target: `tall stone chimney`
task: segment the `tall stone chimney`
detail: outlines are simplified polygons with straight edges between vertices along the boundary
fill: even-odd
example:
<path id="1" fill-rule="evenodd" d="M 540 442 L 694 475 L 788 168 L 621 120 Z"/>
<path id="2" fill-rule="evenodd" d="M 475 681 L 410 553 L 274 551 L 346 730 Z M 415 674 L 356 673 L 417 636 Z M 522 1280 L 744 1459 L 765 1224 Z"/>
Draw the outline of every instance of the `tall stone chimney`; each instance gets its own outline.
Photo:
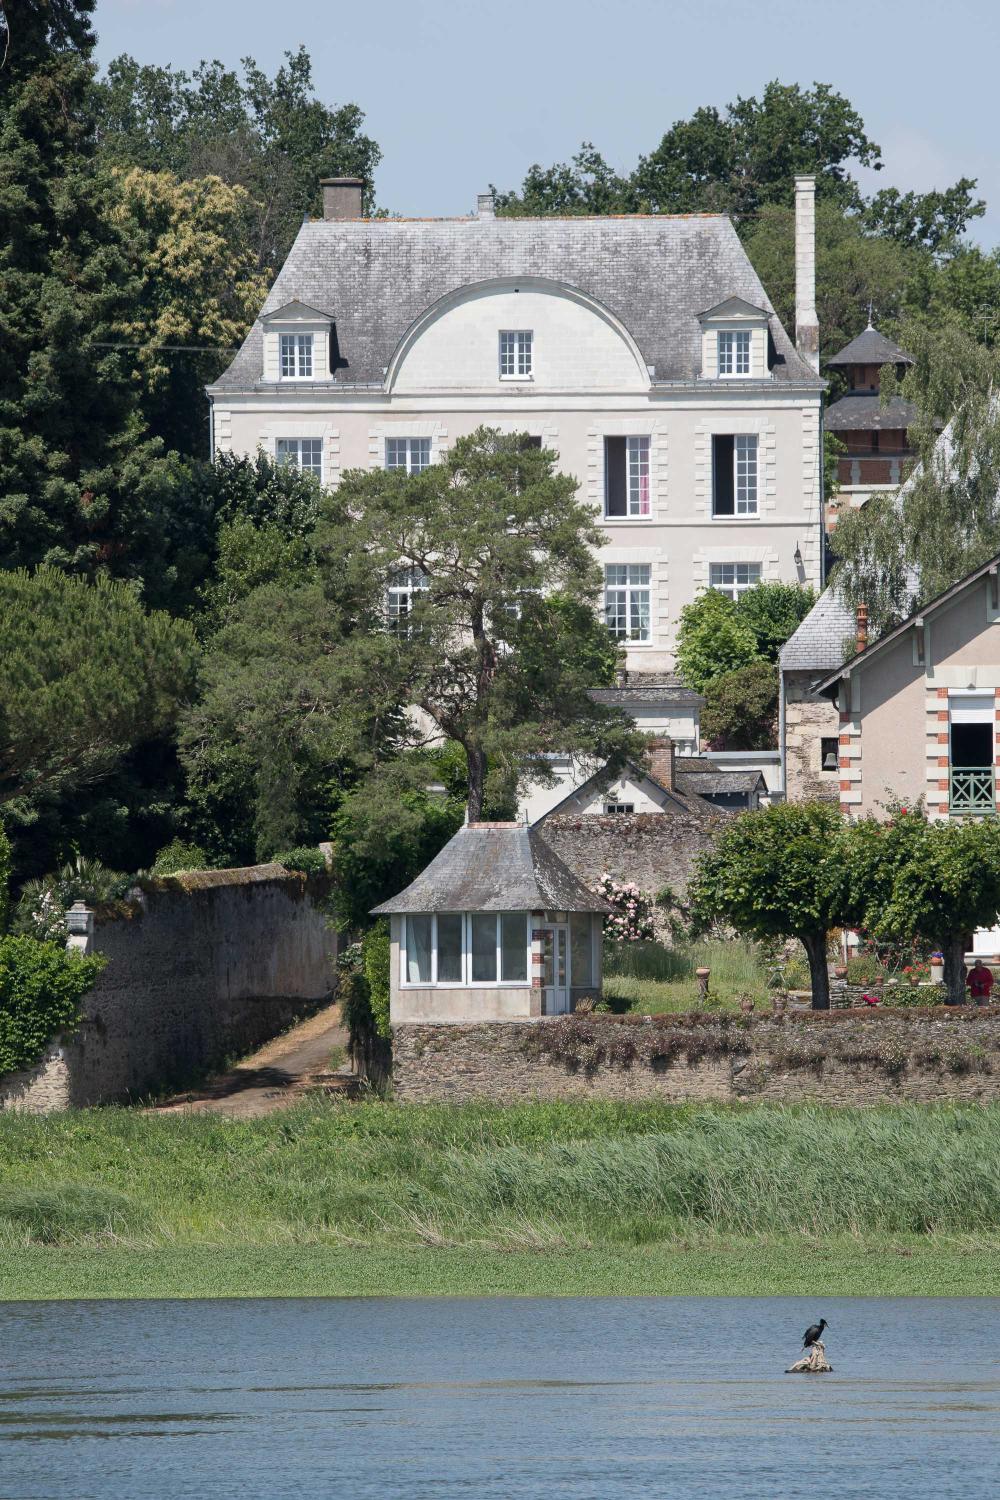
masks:
<path id="1" fill-rule="evenodd" d="M 491 192 L 477 194 L 477 217 L 481 220 L 487 219 L 491 220 L 495 218 L 495 209 L 494 196 Z"/>
<path id="2" fill-rule="evenodd" d="M 364 180 L 356 177 L 336 177 L 321 180 L 320 184 L 323 192 L 323 216 L 325 220 L 341 221 L 362 218 L 362 197 L 364 186 Z"/>
<path id="3" fill-rule="evenodd" d="M 647 743 L 647 756 L 650 772 L 659 784 L 671 791 L 675 790 L 675 748 L 672 738 L 664 736 L 650 739 Z"/>
<path id="4" fill-rule="evenodd" d="M 819 328 L 815 300 L 816 271 L 815 266 L 815 177 L 811 175 L 795 175 L 795 336 L 798 353 L 819 373 Z"/>

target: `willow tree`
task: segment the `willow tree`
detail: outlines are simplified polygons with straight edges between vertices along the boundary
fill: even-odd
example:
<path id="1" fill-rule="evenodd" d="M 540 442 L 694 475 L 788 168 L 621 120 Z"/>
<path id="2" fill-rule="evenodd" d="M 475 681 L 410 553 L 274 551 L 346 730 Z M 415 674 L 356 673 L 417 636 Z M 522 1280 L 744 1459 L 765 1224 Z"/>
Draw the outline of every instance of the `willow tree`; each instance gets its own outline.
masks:
<path id="1" fill-rule="evenodd" d="M 885 402 L 897 394 L 916 403 L 917 417 L 910 429 L 919 462 L 899 494 L 871 499 L 863 509 L 843 514 L 833 537 L 839 583 L 851 608 L 865 603 L 874 634 L 882 632 L 1000 550 L 1000 350 L 976 341 L 956 320 L 936 326 L 903 325 L 898 341 L 915 357 L 901 382 L 890 365 L 883 369 L 881 387 Z"/>
<path id="2" fill-rule="evenodd" d="M 441 460 L 413 476 L 395 469 L 345 473 L 337 494 L 345 515 L 321 539 L 322 569 L 353 602 L 355 637 L 361 641 L 380 634 L 392 645 L 392 663 L 400 699 L 426 714 L 429 739 L 444 737 L 462 745 L 468 766 L 469 819 L 480 819 L 488 798 L 495 803 L 516 779 L 551 780 L 546 755 L 552 752 L 577 752 L 619 766 L 627 754 L 641 754 L 641 741 L 624 715 L 593 703 L 588 690 L 612 679 L 618 653 L 597 613 L 603 579 L 593 551 L 604 540 L 589 508 L 576 498 L 576 480 L 555 471 L 553 453 L 532 446 L 526 437 L 483 428 L 457 441 Z"/>

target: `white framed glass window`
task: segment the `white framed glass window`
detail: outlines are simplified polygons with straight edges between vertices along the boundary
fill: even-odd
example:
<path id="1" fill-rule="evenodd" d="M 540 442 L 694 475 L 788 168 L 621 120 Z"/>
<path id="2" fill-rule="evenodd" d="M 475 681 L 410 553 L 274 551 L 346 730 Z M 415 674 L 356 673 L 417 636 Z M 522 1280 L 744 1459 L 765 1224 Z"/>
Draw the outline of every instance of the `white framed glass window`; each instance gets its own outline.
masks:
<path id="1" fill-rule="evenodd" d="M 651 514 L 650 499 L 650 438 L 646 436 L 607 436 L 604 441 L 605 467 L 605 514 L 609 517 L 647 517 Z"/>
<path id="2" fill-rule="evenodd" d="M 411 475 L 418 474 L 431 465 L 431 438 L 393 437 L 386 439 L 385 466 L 387 470 L 403 470 Z"/>
<path id="3" fill-rule="evenodd" d="M 314 371 L 314 337 L 313 333 L 303 334 L 291 334 L 281 333 L 280 338 L 280 370 L 282 379 L 293 379 L 312 378 Z"/>
<path id="4" fill-rule="evenodd" d="M 499 373 L 501 379 L 531 379 L 533 372 L 533 333 L 529 330 L 501 330 L 499 334 Z"/>
<path id="5" fill-rule="evenodd" d="M 313 474 L 317 479 L 322 480 L 322 438 L 277 438 L 275 451 L 276 461 L 279 466 L 291 465 L 305 472 Z"/>
<path id="6" fill-rule="evenodd" d="M 400 961 L 401 982 L 405 986 L 468 985 L 527 985 L 529 973 L 529 934 L 527 913 L 450 913 L 406 915 L 402 923 Z"/>
<path id="7" fill-rule="evenodd" d="M 756 434 L 715 434 L 712 439 L 713 473 L 713 515 L 718 516 L 756 516 L 758 512 L 758 439 Z"/>
<path id="8" fill-rule="evenodd" d="M 414 605 L 419 595 L 427 591 L 429 581 L 425 572 L 418 567 L 403 568 L 391 576 L 387 591 L 387 616 L 389 628 L 393 633 L 406 634 L 410 632 L 409 618 L 412 614 Z"/>
<path id="9" fill-rule="evenodd" d="M 605 616 L 608 630 L 614 639 L 643 643 L 650 641 L 650 612 L 651 568 L 649 564 L 608 564 L 605 568 Z"/>
<path id="10" fill-rule="evenodd" d="M 735 603 L 741 595 L 761 582 L 761 564 L 746 562 L 710 563 L 710 587 L 726 595 Z"/>
<path id="11" fill-rule="evenodd" d="M 735 331 L 720 331 L 717 336 L 718 360 L 718 372 L 721 377 L 749 376 L 751 372 L 751 333 L 748 329 Z"/>

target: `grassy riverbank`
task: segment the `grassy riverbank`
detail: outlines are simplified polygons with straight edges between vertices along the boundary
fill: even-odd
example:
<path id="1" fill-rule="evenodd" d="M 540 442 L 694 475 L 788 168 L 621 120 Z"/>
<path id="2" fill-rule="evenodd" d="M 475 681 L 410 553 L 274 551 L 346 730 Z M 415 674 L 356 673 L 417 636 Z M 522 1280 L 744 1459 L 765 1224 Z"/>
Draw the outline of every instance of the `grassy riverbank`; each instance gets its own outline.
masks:
<path id="1" fill-rule="evenodd" d="M 920 1294 L 1000 1294 L 1000 1177 L 995 1164 L 1000 1108 L 893 1106 L 876 1110 L 588 1104 L 445 1108 L 317 1103 L 247 1121 L 100 1110 L 47 1118 L 0 1116 L 0 1297 L 519 1293 Z"/>

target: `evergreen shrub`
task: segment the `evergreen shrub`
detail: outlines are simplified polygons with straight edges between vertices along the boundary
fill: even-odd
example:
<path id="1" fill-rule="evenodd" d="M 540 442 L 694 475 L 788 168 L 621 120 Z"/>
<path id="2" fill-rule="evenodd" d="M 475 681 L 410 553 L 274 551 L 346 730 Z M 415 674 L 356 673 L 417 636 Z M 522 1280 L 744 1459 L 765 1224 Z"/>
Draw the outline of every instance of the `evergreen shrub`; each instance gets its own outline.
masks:
<path id="1" fill-rule="evenodd" d="M 91 988 L 106 962 L 104 955 L 74 955 L 56 942 L 41 942 L 31 937 L 14 935 L 0 938 L 0 1076 L 33 1066 L 41 1057 L 52 1038 L 59 1032 L 71 1032 L 79 1023 L 81 997 Z"/>

